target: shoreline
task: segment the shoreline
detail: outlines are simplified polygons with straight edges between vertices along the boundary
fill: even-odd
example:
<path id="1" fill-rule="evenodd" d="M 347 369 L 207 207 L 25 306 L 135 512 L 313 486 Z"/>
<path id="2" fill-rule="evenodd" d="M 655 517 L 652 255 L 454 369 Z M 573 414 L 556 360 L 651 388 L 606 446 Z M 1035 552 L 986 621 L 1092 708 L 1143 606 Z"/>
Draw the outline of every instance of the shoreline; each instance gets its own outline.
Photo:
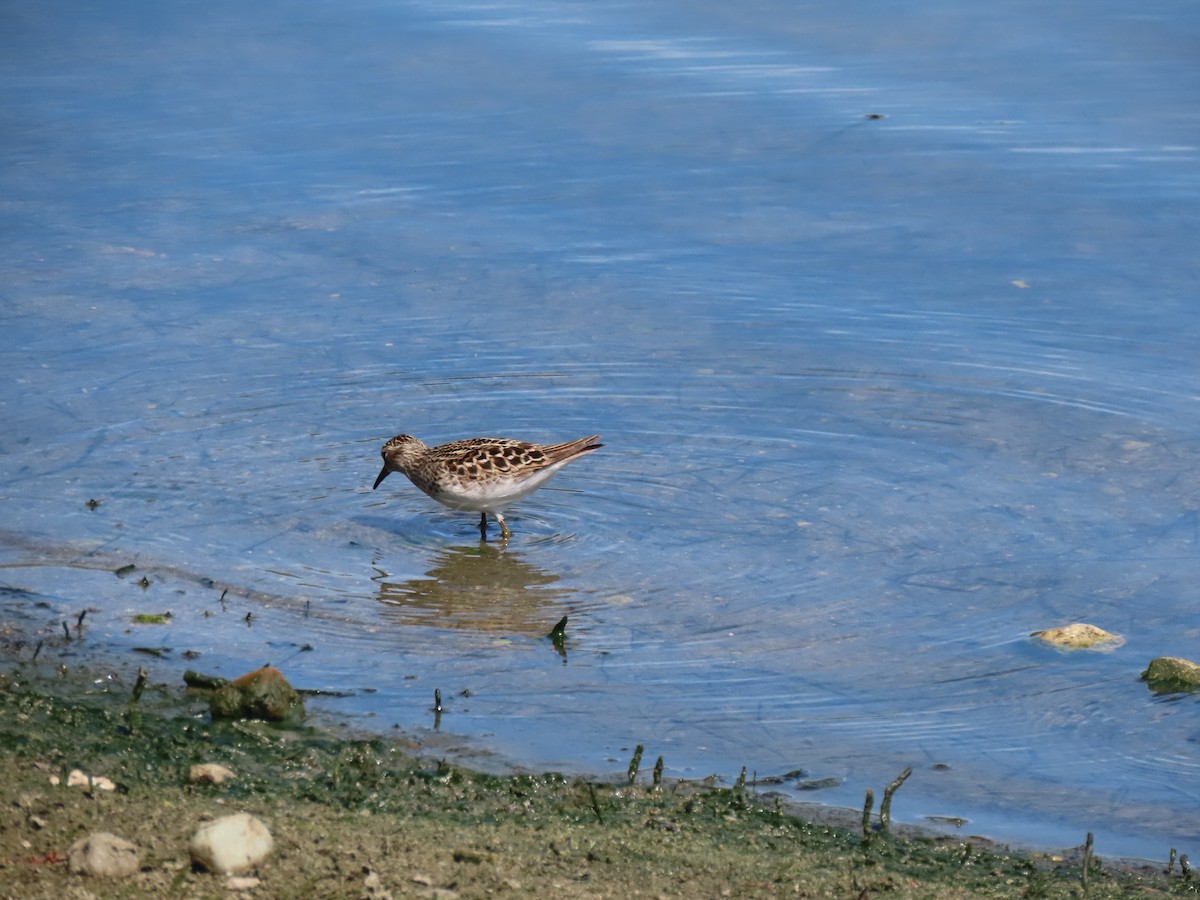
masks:
<path id="1" fill-rule="evenodd" d="M 769 793 L 680 781 L 653 784 L 646 768 L 631 785 L 551 774 L 488 775 L 437 755 L 447 751 L 404 738 L 356 734 L 320 720 L 288 728 L 250 721 L 213 722 L 182 686 L 150 684 L 135 705 L 130 702 L 132 675 L 118 666 L 119 677 L 97 677 L 95 664 L 18 661 L 7 645 L 0 680 L 0 790 L 16 800 L 6 805 L 0 832 L 0 896 L 63 898 L 70 887 L 84 884 L 106 896 L 228 896 L 225 878 L 193 870 L 185 848 L 190 830 L 207 818 L 243 810 L 263 819 L 276 837 L 276 850 L 251 874 L 263 896 L 524 896 L 552 891 L 559 896 L 768 896 L 1025 896 L 1076 897 L 1084 885 L 1079 856 L 1012 850 L 979 838 L 951 837 L 896 823 L 889 834 L 862 835 L 860 811 L 783 802 Z M 1088 870 L 1087 897 L 1200 893 L 1191 881 L 1143 861 L 1096 859 Z M 96 830 L 110 830 L 141 848 L 141 869 L 121 882 L 71 874 L 64 860 L 72 842 Z M 223 786 L 189 784 L 189 765 L 207 762 L 227 765 L 237 777 Z M 67 770 L 74 768 L 113 780 L 115 791 L 65 787 Z"/>
<path id="2" fill-rule="evenodd" d="M 9 655 L 26 660 L 44 643 L 40 664 L 52 658 L 99 668 L 112 665 L 135 673 L 140 658 L 149 667 L 163 667 L 160 677 L 183 678 L 185 666 L 204 665 L 193 662 L 200 654 L 155 646 L 154 625 L 144 625 L 146 648 L 129 641 L 128 609 L 122 618 L 105 617 L 106 608 L 53 597 L 16 589 L 9 601 L 7 623 L 0 621 L 0 661 Z M 211 615 L 227 615 L 240 621 L 243 610 L 260 626 L 258 615 L 281 609 L 308 614 L 307 600 L 267 593 L 136 553 L 50 544 L 0 528 L 0 543 L 38 558 L 36 563 L 17 563 L 115 574 L 118 581 L 149 582 L 161 599 L 169 590 L 182 594 L 197 588 L 202 602 L 184 612 L 185 628 L 209 627 Z M 1139 838 L 1122 843 L 1120 834 L 1106 833 L 1102 814 L 1081 820 L 1078 830 L 1059 827 L 1039 830 L 1039 819 L 1027 817 L 1021 822 L 991 821 L 995 834 L 988 827 L 988 815 L 977 816 L 954 801 L 957 794 L 943 790 L 943 797 L 932 805 L 925 801 L 922 811 L 948 814 L 943 821 L 981 830 L 971 835 L 919 815 L 894 825 L 932 836 L 1014 848 L 1025 852 L 1066 855 L 1081 844 L 1085 834 L 1095 826 L 1101 850 L 1117 847 L 1113 857 L 1135 864 L 1165 862 L 1171 841 L 1164 837 L 1160 845 Z M 559 765 L 576 777 L 603 781 L 621 773 L 627 760 L 609 757 L 613 766 L 576 765 L 571 761 L 530 764 L 508 751 L 487 747 L 487 736 L 446 733 L 411 719 L 390 728 L 369 715 L 337 709 L 339 692 L 331 689 L 312 719 L 351 734 L 379 735 L 400 734 L 449 751 L 455 761 L 491 774 L 533 772 Z M 812 801 L 793 791 L 784 796 L 784 805 L 814 819 L 855 829 L 861 816 L 861 797 L 866 788 L 882 791 L 883 779 L 890 778 L 909 760 L 897 759 L 895 771 L 877 773 L 878 780 L 859 781 L 858 797 L 841 795 Z M 434 720 L 431 694 L 408 700 L 420 720 Z M 907 787 L 897 795 L 899 810 L 913 810 Z M 254 652 L 243 648 L 223 662 L 236 664 Z M 147 602 L 133 604 L 130 609 L 160 610 L 164 605 Z M 115 633 L 120 628 L 126 639 L 120 643 L 104 639 L 105 632 Z M 720 770 L 726 784 L 733 783 L 737 768 Z M 679 777 L 700 777 L 713 769 L 690 770 Z M 1153 821 L 1153 810 L 1142 808 L 1143 821 Z M 77 585 L 71 597 L 86 596 Z M 234 677 L 242 671 L 225 671 L 223 675 Z M 244 602 L 235 610 L 234 598 Z M 184 637 L 180 647 L 192 646 Z M 922 789 L 913 779 L 914 791 Z"/>

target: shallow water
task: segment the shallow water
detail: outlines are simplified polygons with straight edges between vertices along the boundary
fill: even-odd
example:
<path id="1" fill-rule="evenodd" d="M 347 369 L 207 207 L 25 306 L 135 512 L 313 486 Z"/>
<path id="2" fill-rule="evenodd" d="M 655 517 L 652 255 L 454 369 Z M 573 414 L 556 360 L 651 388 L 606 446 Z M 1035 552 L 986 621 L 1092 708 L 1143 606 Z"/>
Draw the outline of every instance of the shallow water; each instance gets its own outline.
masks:
<path id="1" fill-rule="evenodd" d="M 146 658 L 164 681 L 191 667 L 229 675 L 270 660 L 302 686 L 352 690 L 323 709 L 384 728 L 427 729 L 435 687 L 446 705 L 440 728 L 482 741 L 520 766 L 621 773 L 638 742 L 674 776 L 806 773 L 790 795 L 855 807 L 909 764 L 917 770 L 896 798 L 896 817 L 963 816 L 967 832 L 1049 846 L 1072 845 L 1094 830 L 1099 854 L 1159 855 L 1198 842 L 1196 698 L 1153 696 L 1136 677 L 1153 655 L 1199 656 L 1191 596 L 1199 577 L 1197 229 L 1196 10 L 1179 2 L 1129 15 L 1119 3 L 1061 5 L 1054 14 L 1013 2 L 978 13 L 936 3 L 815 11 L 767 1 L 735 11 L 715 4 L 363 3 L 332 9 L 295 0 L 247 8 L 226 4 L 8 12 L 0 63 L 9 92 L 0 178 L 5 339 L 2 456 L 4 615 L 54 635 L 84 607 L 88 647 L 158 649 Z M 606 444 L 509 514 L 514 540 L 480 547 L 474 518 L 438 507 L 397 477 L 371 492 L 382 441 L 402 430 L 434 442 L 487 433 L 549 441 L 601 433 Z M 1031 630 L 1088 620 L 1127 638 L 1114 653 L 1059 654 L 1031 643 Z M 169 626 L 133 626 L 134 613 L 171 610 Z M 543 636 L 568 615 L 565 656 Z"/>

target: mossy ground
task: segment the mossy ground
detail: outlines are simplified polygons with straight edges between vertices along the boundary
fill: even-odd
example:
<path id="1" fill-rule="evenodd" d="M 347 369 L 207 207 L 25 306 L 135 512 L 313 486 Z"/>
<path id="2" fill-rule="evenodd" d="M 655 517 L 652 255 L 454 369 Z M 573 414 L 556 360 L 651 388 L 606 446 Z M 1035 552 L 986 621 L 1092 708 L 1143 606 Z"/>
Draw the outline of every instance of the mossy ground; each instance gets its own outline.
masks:
<path id="1" fill-rule="evenodd" d="M 1121 870 L 1094 863 L 1085 895 L 1079 865 L 940 839 L 895 838 L 805 822 L 744 791 L 683 783 L 632 786 L 594 783 L 556 775 L 495 777 L 419 756 L 401 741 L 349 738 L 313 729 L 282 729 L 257 723 L 215 723 L 177 690 L 148 688 L 131 716 L 128 689 L 96 684 L 79 672 L 54 677 L 14 667 L 0 682 L 0 897 L 229 897 L 224 878 L 192 870 L 185 846 L 203 819 L 245 810 L 265 821 L 276 839 L 275 851 L 256 873 L 262 882 L 251 895 L 282 898 L 550 896 L 563 897 L 1088 897 L 1171 896 L 1200 894 L 1194 882 L 1156 870 Z M 99 829 L 116 833 L 140 846 L 142 869 L 133 878 L 112 882 L 71 874 L 63 859 L 75 839 Z M 219 762 L 237 772 L 237 781 L 220 787 L 187 784 L 188 768 L 199 762 Z M 112 792 L 51 785 L 75 767 L 117 783 Z"/>

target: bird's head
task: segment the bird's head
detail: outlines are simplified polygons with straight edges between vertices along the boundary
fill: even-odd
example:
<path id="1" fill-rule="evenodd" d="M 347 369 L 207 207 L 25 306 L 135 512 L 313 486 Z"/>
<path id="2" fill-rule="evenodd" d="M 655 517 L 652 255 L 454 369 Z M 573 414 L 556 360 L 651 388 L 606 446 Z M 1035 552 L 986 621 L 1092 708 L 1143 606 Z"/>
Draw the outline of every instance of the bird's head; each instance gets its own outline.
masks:
<path id="1" fill-rule="evenodd" d="M 383 467 L 373 485 L 374 490 L 391 473 L 395 471 L 407 473 L 420 457 L 428 448 L 420 439 L 406 434 L 401 434 L 389 440 L 381 449 L 381 454 L 383 461 Z"/>

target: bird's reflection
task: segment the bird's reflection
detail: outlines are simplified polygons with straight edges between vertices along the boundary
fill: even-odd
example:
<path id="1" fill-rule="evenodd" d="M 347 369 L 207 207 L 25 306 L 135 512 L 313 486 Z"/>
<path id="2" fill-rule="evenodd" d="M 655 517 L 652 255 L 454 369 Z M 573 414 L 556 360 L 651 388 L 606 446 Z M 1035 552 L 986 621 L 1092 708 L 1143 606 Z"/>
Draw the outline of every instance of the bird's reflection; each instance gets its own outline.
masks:
<path id="1" fill-rule="evenodd" d="M 559 577 L 521 560 L 519 555 L 482 542 L 476 546 L 449 547 L 438 551 L 435 563 L 424 577 L 398 582 L 388 581 L 383 573 L 377 579 L 379 600 L 385 605 L 385 617 L 406 625 L 429 625 L 533 636 L 546 636 L 554 625 L 568 611 L 562 599 L 569 592 L 553 587 Z"/>

